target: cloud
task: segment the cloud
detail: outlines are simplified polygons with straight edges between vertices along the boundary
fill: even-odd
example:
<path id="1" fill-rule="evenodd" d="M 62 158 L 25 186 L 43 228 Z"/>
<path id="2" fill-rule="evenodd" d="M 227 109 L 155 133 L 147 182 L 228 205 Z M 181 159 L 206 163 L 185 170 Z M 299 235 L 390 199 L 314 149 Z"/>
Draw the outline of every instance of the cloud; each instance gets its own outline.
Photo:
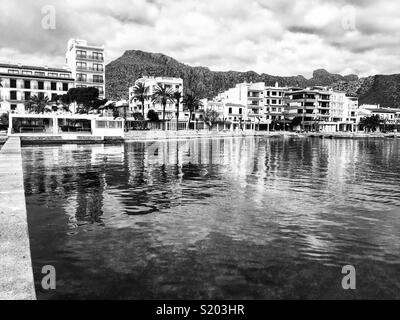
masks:
<path id="1" fill-rule="evenodd" d="M 0 57 L 2 61 L 36 64 L 63 65 L 67 40 L 72 37 L 85 39 L 92 43 L 106 45 L 106 61 L 117 59 L 125 50 L 136 49 L 167 54 L 184 63 L 206 66 L 214 70 L 253 71 L 279 75 L 293 75 L 302 74 L 309 77 L 314 69 L 325 68 L 332 72 L 343 73 L 355 72 L 363 76 L 375 73 L 400 73 L 400 63 L 397 55 L 400 45 L 397 40 L 400 33 L 400 2 L 388 0 L 377 1 L 367 0 L 301 0 L 294 2 L 290 0 L 203 0 L 112 0 L 107 1 L 85 0 L 1 0 L 0 5 L 2 16 L 0 23 L 1 40 Z M 49 4 L 56 9 L 56 30 L 46 30 L 42 28 L 42 7 Z"/>

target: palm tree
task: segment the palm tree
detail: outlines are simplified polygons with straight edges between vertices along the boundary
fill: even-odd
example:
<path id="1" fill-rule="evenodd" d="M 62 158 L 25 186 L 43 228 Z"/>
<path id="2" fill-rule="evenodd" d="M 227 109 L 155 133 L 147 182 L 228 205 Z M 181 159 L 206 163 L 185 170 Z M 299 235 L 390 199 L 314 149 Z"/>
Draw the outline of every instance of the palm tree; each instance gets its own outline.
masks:
<path id="1" fill-rule="evenodd" d="M 184 105 L 187 111 L 188 109 L 189 113 L 189 123 L 188 128 L 190 128 L 190 125 L 193 112 L 197 110 L 201 107 L 202 107 L 202 103 L 198 97 L 193 93 L 190 93 L 186 94 L 183 100 Z"/>
<path id="2" fill-rule="evenodd" d="M 179 112 L 180 102 L 182 98 L 182 93 L 178 91 L 175 91 L 173 95 L 173 97 L 176 103 L 176 110 L 177 110 L 176 115 L 177 121 L 176 119 L 177 128 L 177 132 L 179 129 L 178 130 L 179 120 Z"/>
<path id="3" fill-rule="evenodd" d="M 30 98 L 26 103 L 25 101 L 25 106 L 28 110 L 33 111 L 36 113 L 44 113 L 46 109 L 50 102 L 48 97 L 39 97 L 35 95 L 31 97 Z"/>
<path id="4" fill-rule="evenodd" d="M 133 93 L 134 93 L 133 97 L 132 97 L 130 102 L 132 102 L 133 99 L 136 98 L 141 102 L 142 106 L 142 110 L 143 118 L 145 118 L 145 114 L 144 107 L 145 102 L 149 95 L 149 87 L 144 84 L 146 83 L 140 82 L 135 85 Z"/>
<path id="5" fill-rule="evenodd" d="M 163 107 L 163 122 L 164 130 L 166 129 L 165 122 L 165 112 L 166 106 L 168 102 L 173 102 L 173 97 L 174 93 L 173 89 L 167 87 L 161 84 L 158 84 L 155 89 L 152 98 L 153 103 L 160 103 Z"/>

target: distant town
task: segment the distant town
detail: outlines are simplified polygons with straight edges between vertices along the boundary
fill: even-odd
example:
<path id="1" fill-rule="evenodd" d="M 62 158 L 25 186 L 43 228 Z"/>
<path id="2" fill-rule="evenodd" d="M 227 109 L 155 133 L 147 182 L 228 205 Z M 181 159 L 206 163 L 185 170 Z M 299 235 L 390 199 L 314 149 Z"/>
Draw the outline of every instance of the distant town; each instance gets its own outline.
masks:
<path id="1" fill-rule="evenodd" d="M 400 124 L 400 108 L 382 108 L 378 105 L 359 105 L 358 98 L 328 87 L 318 86 L 304 88 L 296 87 L 284 87 L 277 83 L 273 86 L 268 86 L 264 83 L 241 83 L 211 99 L 200 99 L 195 93 L 185 89 L 183 79 L 163 76 L 155 77 L 144 77 L 136 79 L 133 86 L 126 85 L 130 100 L 108 101 L 105 86 L 104 46 L 89 45 L 85 40 L 70 39 L 67 45 L 65 68 L 55 68 L 47 66 L 29 66 L 18 64 L 0 64 L 0 130 L 6 130 L 8 135 L 19 134 L 50 134 L 75 133 L 106 136 L 124 136 L 124 132 L 131 130 L 208 130 L 229 132 L 248 131 L 284 131 L 332 133 L 339 132 L 397 132 Z"/>

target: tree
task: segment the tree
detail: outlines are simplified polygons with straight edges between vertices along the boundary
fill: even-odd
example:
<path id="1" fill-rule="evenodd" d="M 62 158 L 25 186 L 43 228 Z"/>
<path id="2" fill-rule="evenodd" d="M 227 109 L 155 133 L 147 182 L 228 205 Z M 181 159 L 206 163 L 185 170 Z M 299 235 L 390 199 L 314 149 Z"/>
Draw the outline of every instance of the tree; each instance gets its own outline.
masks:
<path id="1" fill-rule="evenodd" d="M 192 120 L 192 114 L 201 107 L 202 107 L 202 104 L 200 100 L 194 93 L 190 92 L 184 96 L 183 103 L 185 107 L 185 109 L 189 111 L 189 123 L 188 128 L 190 128 L 191 118 Z"/>
<path id="2" fill-rule="evenodd" d="M 177 120 L 176 121 L 177 126 L 177 130 L 178 132 L 179 118 L 179 110 L 180 102 L 182 98 L 182 93 L 178 91 L 175 91 L 173 95 L 173 97 L 176 103 L 176 116 Z"/>
<path id="3" fill-rule="evenodd" d="M 32 111 L 36 113 L 43 113 L 46 111 L 46 107 L 48 107 L 49 103 L 50 102 L 48 97 L 39 97 L 35 95 L 33 96 L 31 96 L 29 100 L 25 102 L 25 106 L 27 110 Z"/>
<path id="4" fill-rule="evenodd" d="M 3 113 L 0 117 L 0 130 L 7 130 L 7 129 L 9 125 L 9 114 L 7 113 Z"/>
<path id="5" fill-rule="evenodd" d="M 209 128 L 211 131 L 215 124 L 219 122 L 219 114 L 217 111 L 209 109 L 209 110 L 206 111 L 204 117 L 204 122 L 206 123 Z"/>
<path id="6" fill-rule="evenodd" d="M 141 102 L 142 106 L 142 112 L 143 118 L 145 117 L 145 113 L 144 108 L 145 102 L 148 98 L 149 96 L 149 87 L 144 84 L 146 83 L 140 82 L 135 85 L 133 93 L 134 93 L 134 95 L 131 99 L 131 103 L 134 98 L 138 99 Z"/>
<path id="7" fill-rule="evenodd" d="M 63 96 L 63 100 L 72 103 L 76 103 L 80 106 L 77 111 L 77 113 L 89 113 L 90 110 L 94 110 L 103 104 L 107 100 L 102 100 L 98 99 L 99 95 L 99 89 L 92 87 L 82 88 L 73 88 L 69 90 L 66 96 Z"/>
<path id="8" fill-rule="evenodd" d="M 380 125 L 381 120 L 379 116 L 380 115 L 373 115 L 371 116 L 362 118 L 360 121 L 360 126 L 363 128 L 368 130 L 369 131 L 375 131 Z"/>
<path id="9" fill-rule="evenodd" d="M 149 121 L 153 122 L 157 122 L 159 121 L 159 117 L 157 113 L 153 110 L 149 110 L 147 116 L 147 117 L 149 120 Z"/>
<path id="10" fill-rule="evenodd" d="M 168 88 L 164 85 L 160 84 L 158 84 L 155 89 L 152 97 L 152 101 L 155 103 L 159 103 L 162 105 L 163 109 L 163 122 L 164 130 L 166 129 L 165 122 L 165 112 L 166 106 L 168 102 L 173 102 L 173 96 L 174 92 L 172 88 Z"/>
<path id="11" fill-rule="evenodd" d="M 301 125 L 303 120 L 302 117 L 298 116 L 296 117 L 292 120 L 292 124 L 291 122 L 293 128 L 297 127 Z"/>

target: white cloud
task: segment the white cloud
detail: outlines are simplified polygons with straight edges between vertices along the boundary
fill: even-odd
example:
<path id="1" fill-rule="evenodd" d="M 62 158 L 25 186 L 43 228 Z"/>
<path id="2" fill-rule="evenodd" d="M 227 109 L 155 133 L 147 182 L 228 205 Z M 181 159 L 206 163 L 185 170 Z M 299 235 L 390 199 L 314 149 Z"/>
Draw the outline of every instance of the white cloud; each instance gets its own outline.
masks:
<path id="1" fill-rule="evenodd" d="M 361 76 L 376 73 L 400 73 L 398 54 L 400 46 L 397 40 L 400 33 L 399 2 L 385 0 L 378 2 L 370 0 L 337 1 L 307 0 L 292 1 L 286 0 L 200 0 L 117 0 L 107 1 L 85 0 L 38 0 L 34 1 L 18 0 L 1 0 L 0 5 L 2 16 L 0 23 L 0 33 L 1 39 L 0 60 L 31 64 L 63 65 L 67 39 L 73 37 L 82 38 L 97 44 L 105 44 L 107 61 L 118 58 L 125 50 L 136 49 L 167 54 L 184 63 L 207 66 L 214 70 L 233 70 L 244 71 L 253 70 L 257 72 L 281 75 L 310 75 L 313 70 L 322 67 L 337 73 L 358 72 Z M 57 30 L 45 30 L 41 28 L 41 7 L 49 3 L 55 5 L 57 12 Z M 345 30 L 342 25 L 343 9 L 346 5 L 354 6 L 356 30 Z"/>

